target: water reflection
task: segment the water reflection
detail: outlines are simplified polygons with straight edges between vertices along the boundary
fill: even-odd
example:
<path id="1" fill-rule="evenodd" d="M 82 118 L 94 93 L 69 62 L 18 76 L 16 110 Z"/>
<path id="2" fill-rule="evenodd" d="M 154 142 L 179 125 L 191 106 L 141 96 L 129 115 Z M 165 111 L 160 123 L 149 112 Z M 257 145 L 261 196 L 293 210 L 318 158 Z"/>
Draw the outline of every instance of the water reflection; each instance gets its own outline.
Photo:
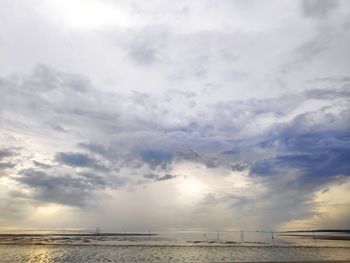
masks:
<path id="1" fill-rule="evenodd" d="M 29 246 L 27 250 L 28 256 L 28 261 L 26 262 L 35 263 L 42 263 L 53 262 L 53 250 L 51 247 L 45 246 Z"/>

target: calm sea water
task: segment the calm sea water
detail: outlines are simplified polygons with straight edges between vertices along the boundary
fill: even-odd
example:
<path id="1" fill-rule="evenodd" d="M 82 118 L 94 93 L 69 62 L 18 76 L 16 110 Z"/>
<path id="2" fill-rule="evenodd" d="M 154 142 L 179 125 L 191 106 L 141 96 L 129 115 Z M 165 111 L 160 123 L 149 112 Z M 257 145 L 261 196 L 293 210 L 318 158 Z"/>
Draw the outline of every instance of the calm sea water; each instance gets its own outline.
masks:
<path id="1" fill-rule="evenodd" d="M 350 251 L 348 248 L 312 247 L 219 247 L 187 246 L 109 246 L 101 245 L 97 246 L 91 245 L 86 246 L 68 245 L 0 245 L 0 262 L 231 262 L 254 261 L 301 261 L 350 260 Z"/>
<path id="2" fill-rule="evenodd" d="M 339 240 L 330 240 L 328 234 L 324 233 L 320 234 L 314 238 L 313 234 L 304 236 L 281 236 L 277 234 L 261 233 L 246 232 L 242 235 L 236 232 L 217 233 L 213 232 L 207 233 L 186 231 L 184 232 L 160 232 L 155 236 L 144 236 L 114 235 L 110 236 L 96 235 L 77 235 L 69 233 L 49 233 L 18 235 L 0 235 L 0 262 L 233 262 L 292 261 L 350 261 L 350 240 L 343 240 L 346 235 L 336 234 Z"/>

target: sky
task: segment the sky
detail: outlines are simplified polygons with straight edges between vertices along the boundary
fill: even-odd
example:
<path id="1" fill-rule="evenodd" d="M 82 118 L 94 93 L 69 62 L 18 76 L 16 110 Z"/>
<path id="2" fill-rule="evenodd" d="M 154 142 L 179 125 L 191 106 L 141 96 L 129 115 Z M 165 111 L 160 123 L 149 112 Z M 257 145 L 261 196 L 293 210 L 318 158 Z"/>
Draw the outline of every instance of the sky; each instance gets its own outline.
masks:
<path id="1" fill-rule="evenodd" d="M 113 0 L 0 0 L 0 229 L 121 229 L 137 231 L 152 229 L 288 230 L 329 228 L 350 229 L 350 0 L 267 0 L 178 0 L 121 1 Z"/>

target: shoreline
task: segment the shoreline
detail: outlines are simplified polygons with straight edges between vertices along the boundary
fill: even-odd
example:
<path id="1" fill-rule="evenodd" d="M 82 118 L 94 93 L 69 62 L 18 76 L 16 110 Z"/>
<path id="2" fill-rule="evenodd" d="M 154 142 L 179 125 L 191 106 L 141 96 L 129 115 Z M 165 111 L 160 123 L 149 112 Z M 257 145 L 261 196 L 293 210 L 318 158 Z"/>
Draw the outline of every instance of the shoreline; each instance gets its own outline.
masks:
<path id="1" fill-rule="evenodd" d="M 113 244 L 91 243 L 42 243 L 38 242 L 30 243 L 12 243 L 0 243 L 0 246 L 81 246 L 88 247 L 86 246 L 113 247 L 178 247 L 201 248 L 244 248 L 315 248 L 324 249 L 322 248 L 331 249 L 350 249 L 350 246 L 324 246 L 302 245 L 248 245 L 236 244 L 238 245 L 230 244 L 212 244 L 208 245 L 198 244 L 149 244 L 144 243 L 134 244 L 129 243 L 127 244 Z"/>

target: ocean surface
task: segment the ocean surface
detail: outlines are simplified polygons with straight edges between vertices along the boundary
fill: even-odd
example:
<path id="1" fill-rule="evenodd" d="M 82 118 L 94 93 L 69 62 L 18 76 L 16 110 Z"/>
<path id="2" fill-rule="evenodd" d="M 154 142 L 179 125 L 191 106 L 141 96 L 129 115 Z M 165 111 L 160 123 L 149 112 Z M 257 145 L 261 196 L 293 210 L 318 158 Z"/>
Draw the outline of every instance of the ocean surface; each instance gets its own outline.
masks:
<path id="1" fill-rule="evenodd" d="M 114 233 L 97 231 L 93 232 L 46 231 L 42 232 L 0 233 L 0 262 L 268 262 L 275 261 L 284 262 L 297 261 L 301 262 L 312 261 L 350 261 L 350 248 L 349 233 L 317 233 L 313 232 L 303 233 L 280 233 L 249 231 L 241 232 L 236 231 L 230 232 L 177 231 L 164 231 L 141 233 Z"/>

